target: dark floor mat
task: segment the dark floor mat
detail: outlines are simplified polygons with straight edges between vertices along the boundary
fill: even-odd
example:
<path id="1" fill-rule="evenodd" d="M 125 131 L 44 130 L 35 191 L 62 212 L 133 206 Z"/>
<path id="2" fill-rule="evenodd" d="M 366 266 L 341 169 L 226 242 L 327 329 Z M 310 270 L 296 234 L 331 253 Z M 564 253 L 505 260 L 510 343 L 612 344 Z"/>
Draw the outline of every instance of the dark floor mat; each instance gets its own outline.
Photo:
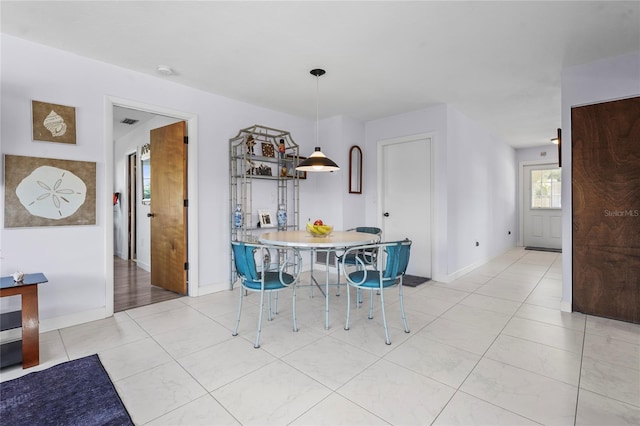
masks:
<path id="1" fill-rule="evenodd" d="M 415 287 L 426 282 L 430 280 L 430 278 L 421 277 L 417 276 L 409 275 L 405 275 L 403 278 L 403 284 L 404 286 Z"/>
<path id="2" fill-rule="evenodd" d="M 562 249 L 551 248 L 537 247 L 531 247 L 527 246 L 529 247 L 525 247 L 525 250 L 539 251 L 552 252 L 558 253 L 562 253 Z"/>

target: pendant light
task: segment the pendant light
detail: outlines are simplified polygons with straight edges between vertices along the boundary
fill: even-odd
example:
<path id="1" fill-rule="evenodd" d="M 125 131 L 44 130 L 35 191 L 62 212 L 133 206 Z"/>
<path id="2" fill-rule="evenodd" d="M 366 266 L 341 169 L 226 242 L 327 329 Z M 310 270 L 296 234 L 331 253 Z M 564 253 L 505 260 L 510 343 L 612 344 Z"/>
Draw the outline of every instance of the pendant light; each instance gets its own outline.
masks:
<path id="1" fill-rule="evenodd" d="M 340 170 L 337 164 L 323 154 L 320 147 L 316 145 L 314 152 L 306 159 L 297 166 L 295 170 L 307 172 L 330 172 Z M 318 106 L 319 90 L 319 77 L 325 74 L 327 72 L 322 69 L 314 69 L 309 72 L 316 77 L 317 92 L 316 101 L 316 144 L 319 144 L 319 110 Z"/>

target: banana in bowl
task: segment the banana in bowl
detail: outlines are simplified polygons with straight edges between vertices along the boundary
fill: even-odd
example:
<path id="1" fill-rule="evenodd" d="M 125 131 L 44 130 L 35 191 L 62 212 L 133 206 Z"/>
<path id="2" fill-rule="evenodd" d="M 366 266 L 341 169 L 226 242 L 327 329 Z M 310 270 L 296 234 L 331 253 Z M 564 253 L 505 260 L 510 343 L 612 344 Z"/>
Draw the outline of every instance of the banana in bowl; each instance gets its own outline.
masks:
<path id="1" fill-rule="evenodd" d="M 320 225 L 315 225 L 311 223 L 307 223 L 306 227 L 306 231 L 314 237 L 328 237 L 333 230 L 333 226 L 324 224 Z"/>

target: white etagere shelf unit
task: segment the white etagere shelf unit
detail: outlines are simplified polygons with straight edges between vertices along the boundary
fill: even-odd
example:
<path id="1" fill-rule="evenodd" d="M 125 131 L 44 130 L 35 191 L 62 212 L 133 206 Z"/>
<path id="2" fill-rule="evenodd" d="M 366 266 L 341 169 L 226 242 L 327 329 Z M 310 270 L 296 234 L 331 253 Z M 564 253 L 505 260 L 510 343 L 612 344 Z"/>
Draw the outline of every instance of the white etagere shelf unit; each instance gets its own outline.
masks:
<path id="1" fill-rule="evenodd" d="M 231 241 L 257 242 L 259 234 L 266 231 L 285 230 L 297 230 L 299 225 L 299 195 L 300 173 L 294 169 L 300 161 L 299 146 L 293 140 L 289 132 L 259 125 L 254 125 L 239 131 L 237 135 L 229 140 L 230 181 L 229 220 Z M 268 209 L 272 214 L 272 221 L 276 227 L 262 228 L 258 226 L 257 209 Z M 277 210 L 282 204 L 287 210 L 287 223 L 283 226 L 277 226 Z M 234 214 L 237 205 L 241 206 L 243 217 L 241 226 L 237 227 L 234 220 Z M 231 287 L 235 280 L 235 268 L 231 259 Z M 277 191 L 274 198 L 273 191 Z"/>

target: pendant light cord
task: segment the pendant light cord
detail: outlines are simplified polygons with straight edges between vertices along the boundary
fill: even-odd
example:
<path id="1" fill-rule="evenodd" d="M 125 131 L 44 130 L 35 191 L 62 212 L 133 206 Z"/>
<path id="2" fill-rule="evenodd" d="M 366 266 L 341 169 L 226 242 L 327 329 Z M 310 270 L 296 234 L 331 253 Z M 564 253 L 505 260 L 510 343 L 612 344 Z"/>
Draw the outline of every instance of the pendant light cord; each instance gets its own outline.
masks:
<path id="1" fill-rule="evenodd" d="M 316 147 L 319 146 L 319 78 L 327 72 L 322 69 L 314 69 L 309 72 L 316 77 Z"/>
<path id="2" fill-rule="evenodd" d="M 320 75 L 316 75 L 316 142 L 315 146 L 320 146 L 319 143 L 319 79 Z"/>

